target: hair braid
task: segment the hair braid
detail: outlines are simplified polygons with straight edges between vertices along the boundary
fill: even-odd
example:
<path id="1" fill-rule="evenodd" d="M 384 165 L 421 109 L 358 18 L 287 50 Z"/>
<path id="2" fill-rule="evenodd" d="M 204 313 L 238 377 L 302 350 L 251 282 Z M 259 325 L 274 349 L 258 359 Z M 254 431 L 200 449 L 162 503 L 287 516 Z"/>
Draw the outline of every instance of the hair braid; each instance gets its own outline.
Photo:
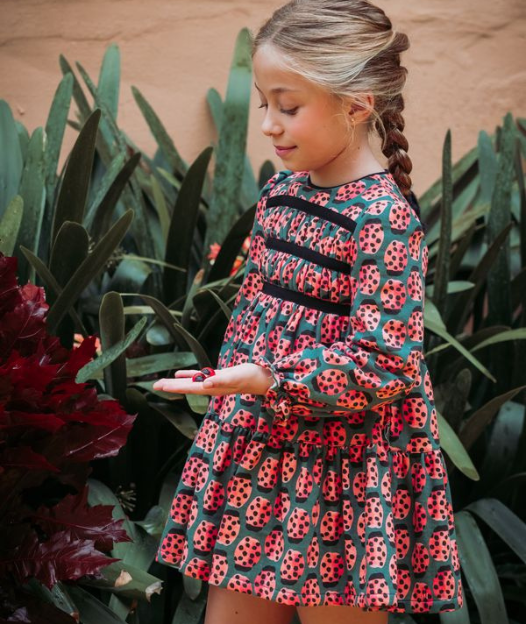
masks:
<path id="1" fill-rule="evenodd" d="M 382 152 L 388 159 L 387 168 L 392 175 L 401 191 L 417 214 L 426 233 L 427 227 L 422 218 L 421 211 L 416 196 L 412 190 L 412 181 L 409 175 L 413 167 L 412 162 L 408 154 L 408 140 L 403 133 L 405 122 L 402 112 L 405 106 L 404 99 L 402 93 L 398 93 L 390 99 L 388 104 L 376 121 L 375 126 L 378 133 L 383 137 L 382 146 Z M 397 55 L 397 64 L 399 67 L 399 55 Z"/>

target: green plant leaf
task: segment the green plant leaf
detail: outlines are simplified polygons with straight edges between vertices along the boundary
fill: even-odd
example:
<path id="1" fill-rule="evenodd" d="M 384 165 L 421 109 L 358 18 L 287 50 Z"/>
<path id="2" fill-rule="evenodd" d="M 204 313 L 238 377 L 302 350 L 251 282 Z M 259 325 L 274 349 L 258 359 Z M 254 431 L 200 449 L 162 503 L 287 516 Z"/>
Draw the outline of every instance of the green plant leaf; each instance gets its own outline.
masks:
<path id="1" fill-rule="evenodd" d="M 521 459 L 521 440 L 526 422 L 524 404 L 513 400 L 509 400 L 501 406 L 498 414 L 494 418 L 491 427 L 487 428 L 485 435 L 484 453 L 480 458 L 481 464 L 480 469 L 481 481 L 474 484 L 470 496 L 471 500 L 485 497 L 488 491 L 507 476 L 513 473 L 521 464 L 520 460 L 515 467 L 514 463 L 517 459 Z"/>
<path id="2" fill-rule="evenodd" d="M 156 257 L 156 249 L 152 234 L 151 227 L 148 221 L 148 212 L 142 190 L 137 180 L 136 169 L 129 181 L 129 186 L 125 185 L 123 192 L 123 202 L 136 212 L 132 229 L 137 247 L 142 255 L 154 258 Z M 104 163 L 108 167 L 111 159 L 116 157 L 118 153 L 127 152 L 128 148 L 124 135 L 118 128 L 111 111 L 106 104 L 100 97 L 97 89 L 86 71 L 78 61 L 76 65 L 90 93 L 94 99 L 95 105 L 101 110 L 107 125 L 103 124 L 111 133 L 110 137 L 101 132 L 102 139 L 97 146 Z M 153 274 L 152 281 L 154 288 L 158 289 L 160 285 L 160 278 L 159 274 Z"/>
<path id="3" fill-rule="evenodd" d="M 68 72 L 63 77 L 55 92 L 45 127 L 46 147 L 46 157 L 44 163 L 44 177 L 47 197 L 52 205 L 57 181 L 57 169 L 71 102 L 73 91 L 74 76 Z"/>
<path id="4" fill-rule="evenodd" d="M 501 148 L 498 161 L 495 183 L 492 196 L 491 207 L 486 228 L 486 234 L 488 242 L 492 242 L 510 223 L 511 217 L 511 192 L 514 169 L 514 157 L 515 125 L 511 113 L 507 113 L 504 119 L 501 141 Z M 512 313 L 511 306 L 509 255 L 510 251 L 510 240 L 506 238 L 489 271 L 487 280 L 488 306 L 487 323 L 492 324 L 497 321 L 511 326 Z M 506 354 L 501 350 L 497 350 L 496 355 L 501 363 L 505 362 Z"/>
<path id="5" fill-rule="evenodd" d="M 111 161 L 104 173 L 95 192 L 84 217 L 84 224 L 87 229 L 90 230 L 95 214 L 97 208 L 107 194 L 114 181 L 126 162 L 126 154 L 122 152 L 116 155 Z"/>
<path id="6" fill-rule="evenodd" d="M 143 329 L 147 322 L 147 318 L 143 317 L 136 323 L 123 340 L 120 340 L 102 353 L 99 357 L 82 367 L 78 372 L 76 378 L 76 383 L 83 383 L 92 378 L 93 374 L 102 370 L 117 359 L 137 338 Z"/>
<path id="7" fill-rule="evenodd" d="M 208 285 L 212 282 L 223 278 L 230 275 L 236 259 L 239 254 L 243 244 L 246 239 L 250 234 L 253 227 L 257 203 L 246 210 L 243 213 L 235 222 L 226 236 L 216 256 L 208 274 Z"/>
<path id="8" fill-rule="evenodd" d="M 25 162 L 27 154 L 27 149 L 30 139 L 28 131 L 24 125 L 18 120 L 15 120 L 15 125 L 19 140 L 22 157 L 22 162 Z"/>
<path id="9" fill-rule="evenodd" d="M 82 225 L 89 187 L 93 163 L 98 128 L 101 115 L 101 111 L 97 108 L 90 116 L 82 128 L 72 150 L 69 155 L 59 192 L 53 220 L 51 242 L 51 249 L 60 228 L 67 219 Z"/>
<path id="10" fill-rule="evenodd" d="M 189 368 L 197 368 L 196 358 L 192 352 L 179 352 L 173 352 L 157 353 L 150 355 L 133 358 L 126 358 L 126 363 L 128 379 L 150 375 L 174 369 Z M 97 371 L 90 376 L 90 379 L 103 379 L 102 371 Z"/>
<path id="11" fill-rule="evenodd" d="M 239 33 L 236 41 L 234 56 L 230 70 L 219 135 L 218 147 L 215 159 L 214 181 L 208 216 L 204 248 L 207 254 L 212 243 L 222 243 L 237 214 L 244 168 L 248 122 L 248 114 L 252 83 L 251 44 L 250 31 L 244 27 Z M 204 271 L 207 272 L 208 260 Z"/>
<path id="12" fill-rule="evenodd" d="M 83 124 L 90 115 L 92 111 L 91 107 L 88 103 L 81 86 L 75 75 L 71 66 L 65 57 L 61 53 L 59 56 L 59 65 L 64 76 L 71 75 L 73 80 L 73 88 L 72 90 L 73 96 L 78 108 L 78 118 Z M 79 124 L 79 131 L 81 124 Z"/>
<path id="13" fill-rule="evenodd" d="M 464 574 L 476 604 L 480 618 L 481 624 L 508 624 L 508 618 L 499 581 L 489 550 L 477 524 L 471 514 L 466 511 L 459 511 L 455 516 L 455 523 L 458 540 L 459 556 Z"/>
<path id="14" fill-rule="evenodd" d="M 453 188 L 451 154 L 451 132 L 448 128 L 444 142 L 442 160 L 442 199 L 440 205 L 440 232 L 437 258 L 435 268 L 435 273 L 433 295 L 433 301 L 438 310 L 444 315 L 446 311 L 447 297 L 447 285 L 449 280 L 450 270 L 450 252 L 451 244 Z"/>
<path id="15" fill-rule="evenodd" d="M 99 205 L 94 208 L 93 219 L 91 223 L 91 233 L 94 240 L 99 240 L 110 227 L 115 207 L 139 162 L 141 157 L 141 153 L 136 153 L 127 161 L 119 172 L 105 195 L 102 199 Z"/>
<path id="16" fill-rule="evenodd" d="M 57 297 L 62 293 L 62 288 L 55 278 L 43 262 L 29 250 L 22 247 L 21 250 L 24 254 L 30 264 L 35 268 L 36 272 L 43 282 L 49 298 L 53 292 Z M 74 308 L 69 308 L 68 313 L 74 322 L 77 331 L 87 338 L 88 333 L 77 313 Z"/>
<path id="17" fill-rule="evenodd" d="M 478 481 L 480 477 L 467 451 L 458 437 L 445 418 L 437 411 L 437 417 L 441 446 L 450 458 L 454 465 L 464 474 L 469 478 L 473 480 Z"/>
<path id="18" fill-rule="evenodd" d="M 232 313 L 232 311 L 228 305 L 211 289 L 202 289 L 204 290 L 208 293 L 215 299 L 217 303 L 219 308 L 223 311 L 225 316 L 227 320 L 229 319 Z"/>
<path id="19" fill-rule="evenodd" d="M 444 612 L 439 614 L 441 624 L 471 624 L 469 612 L 466 600 L 464 600 L 463 606 L 459 609 L 449 612 Z"/>
<path id="20" fill-rule="evenodd" d="M 19 186 L 22 174 L 23 167 L 23 163 L 19 137 L 11 109 L 8 103 L 4 100 L 0 100 L 0 145 L 3 147 L 0 150 L 0 219 L 3 215 L 5 210 L 11 201 L 19 192 Z"/>
<path id="21" fill-rule="evenodd" d="M 135 100 L 148 125 L 149 128 L 159 147 L 170 164 L 172 172 L 176 172 L 185 176 L 188 166 L 177 150 L 170 136 L 159 118 L 153 109 L 137 87 L 133 86 L 131 88 Z"/>
<path id="22" fill-rule="evenodd" d="M 526 482 L 526 472 L 519 472 L 521 473 L 516 473 L 505 478 L 500 481 L 493 487 L 487 490 L 488 496 L 503 496 L 508 490 L 512 490 L 518 486 Z"/>
<path id="23" fill-rule="evenodd" d="M 127 255 L 119 255 L 115 254 L 113 259 L 119 263 L 116 269 L 107 284 L 107 290 L 113 290 L 118 292 L 127 291 L 138 291 L 142 290 L 145 283 L 152 270 L 148 263 L 138 258 L 132 258 Z"/>
<path id="24" fill-rule="evenodd" d="M 73 621 L 78 620 L 78 610 L 71 597 L 68 591 L 67 585 L 59 581 L 50 590 L 35 578 L 32 578 L 25 583 L 24 588 L 30 591 L 30 593 L 48 603 L 53 605 L 73 618 Z M 46 624 L 47 620 L 42 624 Z"/>
<path id="25" fill-rule="evenodd" d="M 514 552 L 526 565 L 526 524 L 504 504 L 500 501 L 494 498 L 482 498 L 466 506 L 465 509 L 476 514 L 485 521 Z"/>
<path id="26" fill-rule="evenodd" d="M 131 208 L 118 220 L 94 248 L 92 252 L 78 268 L 48 312 L 47 321 L 51 333 L 75 302 L 80 294 L 101 271 L 116 247 L 117 247 L 129 228 L 134 214 Z"/>
<path id="27" fill-rule="evenodd" d="M 490 203 L 495 184 L 497 168 L 497 157 L 493 147 L 492 141 L 486 131 L 480 131 L 478 138 L 478 150 L 479 172 L 481 191 L 481 200 Z"/>
<path id="28" fill-rule="evenodd" d="M 512 400 L 515 395 L 526 388 L 526 384 L 498 396 L 494 397 L 484 405 L 473 413 L 468 419 L 464 421 L 460 430 L 459 436 L 465 448 L 469 449 L 487 427 L 504 404 Z"/>
<path id="29" fill-rule="evenodd" d="M 80 616 L 80 621 L 84 624 L 126 624 L 126 621 L 120 617 L 110 608 L 87 591 L 82 588 L 78 585 L 69 585 L 68 590 L 78 609 Z"/>
<path id="30" fill-rule="evenodd" d="M 12 256 L 15 247 L 23 216 L 24 209 L 23 206 L 23 200 L 20 195 L 16 195 L 10 202 L 5 211 L 0 221 L 0 252 L 7 256 Z"/>
<path id="31" fill-rule="evenodd" d="M 504 332 L 501 332 L 495 335 L 494 335 L 473 347 L 471 351 L 474 351 L 484 347 L 507 341 L 514 340 L 522 340 L 526 339 L 526 328 L 519 328 L 517 329 L 509 329 Z"/>
<path id="32" fill-rule="evenodd" d="M 168 330 L 163 324 L 156 320 L 149 328 L 146 333 L 146 337 L 147 343 L 154 347 L 167 346 L 172 346 L 174 342 L 173 337 Z"/>
<path id="33" fill-rule="evenodd" d="M 498 235 L 488 247 L 482 258 L 474 268 L 467 279 L 475 284 L 475 288 L 469 290 L 457 296 L 455 304 L 452 307 L 449 317 L 450 322 L 448 325 L 453 333 L 458 333 L 462 331 L 466 324 L 467 317 L 471 312 L 474 300 L 481 289 L 485 286 L 488 273 L 498 254 L 500 249 L 511 230 L 512 226 L 510 222 Z"/>
<path id="34" fill-rule="evenodd" d="M 492 381 L 496 382 L 495 378 L 483 364 L 476 358 L 459 342 L 444 329 L 440 323 L 438 323 L 426 313 L 426 308 L 424 308 L 425 326 L 427 328 L 440 336 L 456 349 L 481 372 Z"/>
<path id="35" fill-rule="evenodd" d="M 160 505 L 154 505 L 147 513 L 144 520 L 136 522 L 137 525 L 142 527 L 146 532 L 159 540 L 161 538 L 166 522 L 166 512 Z"/>
<path id="36" fill-rule="evenodd" d="M 130 600 L 145 600 L 150 602 L 152 594 L 160 594 L 162 590 L 162 581 L 158 578 L 141 569 L 121 561 L 122 562 L 115 562 L 105 567 L 102 572 L 103 578 L 93 580 L 83 579 L 81 582 L 83 586 L 93 587 L 110 591 L 111 593 Z"/>
<path id="37" fill-rule="evenodd" d="M 209 147 L 204 149 L 187 172 L 182 183 L 173 211 L 166 244 L 165 262 L 186 268 L 184 273 L 175 273 L 166 267 L 163 273 L 163 297 L 165 302 L 171 302 L 184 295 L 187 289 L 187 283 L 188 279 L 187 268 L 190 264 L 193 242 L 193 238 L 199 215 L 199 207 L 203 183 L 213 150 Z"/>
<path id="38" fill-rule="evenodd" d="M 473 147 L 458 161 L 453 165 L 452 172 L 452 176 L 454 188 L 464 184 L 464 180 L 474 171 L 478 170 L 477 159 L 478 161 L 478 152 L 477 147 Z M 433 209 L 441 200 L 441 195 L 443 187 L 441 178 L 439 178 L 419 197 L 419 201 L 424 219 L 428 219 L 430 213 Z"/>
<path id="39" fill-rule="evenodd" d="M 27 246 L 36 253 L 39 245 L 45 209 L 46 197 L 44 174 L 44 168 L 46 155 L 43 129 L 39 126 L 33 133 L 28 144 L 26 158 L 22 175 L 19 192 L 24 201 L 24 213 L 18 239 L 18 244 Z M 34 280 L 34 274 L 32 270 L 27 271 L 26 267 L 22 265 L 20 269 L 20 281 Z M 21 258 L 21 252 L 17 248 L 16 255 Z"/>
<path id="40" fill-rule="evenodd" d="M 163 191 L 159 182 L 153 173 L 151 173 L 150 180 L 153 196 L 153 202 L 159 219 L 161 230 L 164 246 L 166 246 L 166 242 L 170 225 L 170 216 Z"/>
<path id="41" fill-rule="evenodd" d="M 188 346 L 195 355 L 200 368 L 212 365 L 205 350 L 195 338 L 187 331 L 183 327 L 172 315 L 169 309 L 157 299 L 148 295 L 138 293 L 138 296 L 147 303 L 149 303 L 172 336 L 183 345 Z"/>
<path id="42" fill-rule="evenodd" d="M 203 585 L 203 581 L 184 575 L 183 580 L 184 591 L 178 602 L 174 616 L 172 620 L 172 624 L 199 624 L 203 619 L 203 614 L 206 608 L 207 601 L 206 592 L 202 591 Z"/>
<path id="43" fill-rule="evenodd" d="M 176 352 L 158 353 L 140 357 L 127 359 L 127 368 L 130 377 L 134 377 L 148 375 L 174 369 L 188 368 L 197 366 L 196 360 L 194 355 L 191 351 L 185 352 Z"/>
<path id="44" fill-rule="evenodd" d="M 66 284 L 81 264 L 85 261 L 88 256 L 89 248 L 89 237 L 87 232 L 83 226 L 77 222 L 65 221 L 57 234 L 50 258 L 50 264 L 49 269 L 57 281 L 61 288 Z M 47 300 L 51 307 L 56 298 L 54 295 Z M 68 262 L 63 262 L 66 257 Z"/>
<path id="45" fill-rule="evenodd" d="M 104 379 L 106 392 L 120 401 L 124 401 L 127 384 L 127 376 L 125 351 L 134 340 L 129 340 L 129 335 L 125 340 L 125 319 L 123 311 L 123 303 L 121 295 L 113 290 L 103 296 L 99 311 L 99 321 L 102 355 L 107 354 L 118 345 L 120 347 L 114 351 L 114 355 L 104 368 Z M 147 321 L 147 317 L 143 317 L 134 327 L 136 339 Z"/>
<path id="46" fill-rule="evenodd" d="M 157 167 L 158 172 L 170 185 L 179 190 L 181 186 L 182 182 L 181 182 L 174 177 L 171 173 L 162 167 Z"/>
<path id="47" fill-rule="evenodd" d="M 119 99 L 121 66 L 120 50 L 117 44 L 113 43 L 106 48 L 100 69 L 98 83 L 98 91 L 101 98 L 103 100 L 115 119 L 117 120 Z"/>
<path id="48" fill-rule="evenodd" d="M 172 408 L 172 406 L 166 406 L 156 403 L 154 404 L 150 404 L 150 407 L 162 415 L 179 431 L 188 439 L 193 440 L 198 430 L 195 420 L 184 410 L 177 408 Z"/>
<path id="49" fill-rule="evenodd" d="M 474 283 L 466 280 L 450 280 L 447 285 L 447 294 L 452 294 L 470 289 L 476 285 Z M 431 297 L 432 297 L 434 290 L 434 285 L 432 284 L 426 287 L 426 294 Z"/>
<path id="50" fill-rule="evenodd" d="M 257 201 L 259 196 L 259 188 L 248 156 L 246 153 L 243 172 L 242 186 L 240 196 L 242 205 L 251 205 Z M 211 116 L 218 134 L 221 127 L 223 114 L 223 103 L 219 92 L 214 88 L 210 88 L 207 93 L 207 101 L 210 110 Z M 263 184 L 273 176 L 271 173 L 264 181 Z"/>

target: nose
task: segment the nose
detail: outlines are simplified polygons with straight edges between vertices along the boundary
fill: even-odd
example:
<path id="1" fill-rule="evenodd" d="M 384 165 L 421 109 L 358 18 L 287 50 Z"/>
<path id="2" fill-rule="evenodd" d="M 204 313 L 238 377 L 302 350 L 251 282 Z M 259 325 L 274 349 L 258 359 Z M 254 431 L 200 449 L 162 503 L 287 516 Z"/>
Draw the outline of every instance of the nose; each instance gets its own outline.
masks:
<path id="1" fill-rule="evenodd" d="M 267 108 L 261 127 L 263 134 L 269 137 L 279 135 L 282 133 L 282 129 L 280 125 L 276 122 Z"/>

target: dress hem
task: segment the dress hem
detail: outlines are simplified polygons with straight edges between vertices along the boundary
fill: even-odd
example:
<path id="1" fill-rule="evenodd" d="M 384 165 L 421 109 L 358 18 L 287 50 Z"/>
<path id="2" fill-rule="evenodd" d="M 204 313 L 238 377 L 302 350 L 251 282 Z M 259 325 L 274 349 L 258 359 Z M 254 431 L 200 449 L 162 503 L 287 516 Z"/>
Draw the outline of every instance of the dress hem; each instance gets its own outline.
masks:
<path id="1" fill-rule="evenodd" d="M 241 593 L 245 593 L 249 595 L 281 604 L 290 606 L 303 607 L 328 606 L 341 606 L 358 607 L 365 611 L 384 611 L 402 614 L 435 614 L 460 610 L 463 606 L 456 597 L 450 600 L 434 600 L 427 604 L 425 609 L 415 610 L 410 599 L 397 599 L 396 604 L 392 605 L 362 605 L 358 604 L 358 599 L 367 595 L 363 594 L 356 594 L 356 600 L 352 603 L 333 603 L 326 605 L 321 603 L 315 605 L 302 603 L 298 604 L 277 601 L 268 596 L 251 592 L 241 592 L 238 588 L 227 585 L 233 580 L 232 577 L 223 579 L 219 584 L 210 581 L 210 577 L 207 579 L 200 578 L 194 574 L 187 572 L 185 567 L 179 567 L 175 564 L 167 562 L 159 555 L 155 560 L 160 564 L 165 565 L 177 570 L 182 574 L 191 578 L 202 581 L 214 586 L 227 589 Z M 330 590 L 320 594 L 320 601 L 328 594 L 346 599 L 344 594 L 334 592 Z M 389 594 L 387 599 L 391 599 L 397 595 Z M 447 606 L 452 608 L 440 609 Z M 430 603 L 431 607 L 427 607 Z"/>

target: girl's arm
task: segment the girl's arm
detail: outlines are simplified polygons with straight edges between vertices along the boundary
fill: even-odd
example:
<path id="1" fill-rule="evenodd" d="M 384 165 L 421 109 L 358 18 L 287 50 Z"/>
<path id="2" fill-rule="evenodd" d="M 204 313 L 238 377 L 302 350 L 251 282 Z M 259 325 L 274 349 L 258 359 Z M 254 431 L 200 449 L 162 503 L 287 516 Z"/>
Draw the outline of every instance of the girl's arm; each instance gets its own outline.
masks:
<path id="1" fill-rule="evenodd" d="M 328 345 L 316 342 L 307 347 L 276 359 L 257 356 L 251 361 L 267 369 L 276 380 L 264 396 L 263 405 L 275 412 L 278 417 L 286 419 L 290 414 L 322 416 L 338 415 L 370 409 L 403 397 L 419 382 L 420 364 L 423 353 L 424 322 L 423 317 L 425 278 L 428 260 L 428 250 L 420 220 L 407 205 L 393 199 L 380 215 L 362 214 L 354 234 L 354 240 L 359 243 L 356 259 L 351 270 L 351 286 L 354 296 L 350 314 L 350 327 L 347 339 Z"/>

